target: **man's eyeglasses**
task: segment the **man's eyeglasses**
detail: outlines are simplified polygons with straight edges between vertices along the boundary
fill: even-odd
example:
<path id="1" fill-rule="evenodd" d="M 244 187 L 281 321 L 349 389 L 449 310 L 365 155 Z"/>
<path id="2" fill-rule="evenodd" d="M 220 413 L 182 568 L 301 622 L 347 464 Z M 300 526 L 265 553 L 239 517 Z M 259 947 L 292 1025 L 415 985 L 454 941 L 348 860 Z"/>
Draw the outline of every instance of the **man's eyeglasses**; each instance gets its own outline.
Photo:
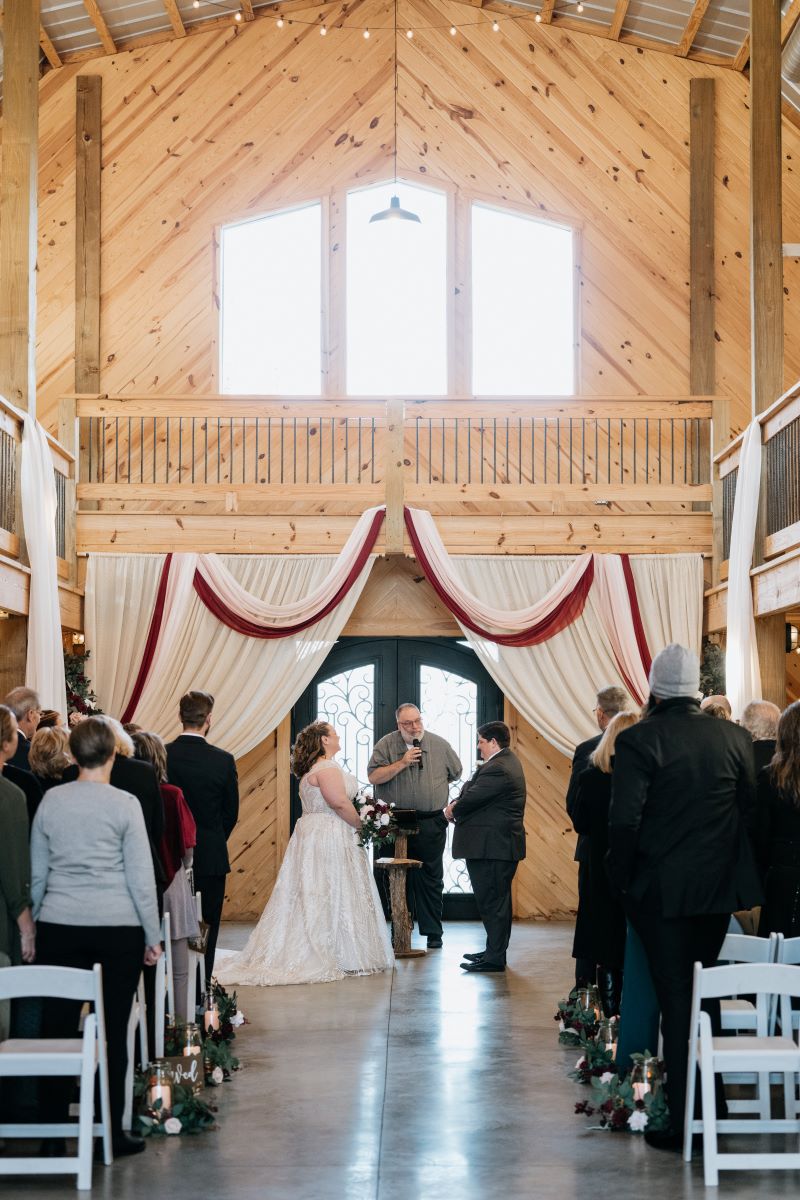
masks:
<path id="1" fill-rule="evenodd" d="M 399 721 L 398 723 L 401 727 L 406 728 L 412 728 L 418 725 L 422 725 L 422 718 L 418 718 L 412 721 Z"/>

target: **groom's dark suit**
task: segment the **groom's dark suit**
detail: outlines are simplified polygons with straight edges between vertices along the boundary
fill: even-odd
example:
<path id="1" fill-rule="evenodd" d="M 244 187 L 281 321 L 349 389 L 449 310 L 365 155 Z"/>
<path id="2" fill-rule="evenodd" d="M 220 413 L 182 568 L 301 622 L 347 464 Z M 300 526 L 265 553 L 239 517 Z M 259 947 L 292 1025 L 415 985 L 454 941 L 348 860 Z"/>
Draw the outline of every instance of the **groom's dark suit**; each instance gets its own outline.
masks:
<path id="1" fill-rule="evenodd" d="M 462 789 L 453 809 L 455 825 L 452 852 L 454 858 L 465 858 L 479 913 L 488 935 L 484 962 L 504 966 L 512 925 L 511 885 L 519 861 L 525 857 L 526 845 L 523 819 L 526 797 L 525 777 L 519 759 L 510 749 L 504 748 L 479 767 Z"/>

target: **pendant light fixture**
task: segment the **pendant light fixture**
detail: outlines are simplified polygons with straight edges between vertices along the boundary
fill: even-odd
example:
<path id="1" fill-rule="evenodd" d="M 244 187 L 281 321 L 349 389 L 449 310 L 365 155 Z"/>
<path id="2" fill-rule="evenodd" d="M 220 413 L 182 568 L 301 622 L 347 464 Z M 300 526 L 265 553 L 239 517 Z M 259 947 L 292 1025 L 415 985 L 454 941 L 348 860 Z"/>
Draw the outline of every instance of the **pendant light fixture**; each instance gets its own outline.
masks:
<path id="1" fill-rule="evenodd" d="M 394 185 L 397 189 L 397 157 L 398 135 L 398 0 L 394 0 L 394 147 L 393 151 L 394 169 Z M 395 194 L 391 198 L 389 208 L 379 211 L 371 216 L 369 223 L 390 220 L 400 220 L 421 223 L 420 217 L 416 214 L 401 207 L 399 196 Z"/>

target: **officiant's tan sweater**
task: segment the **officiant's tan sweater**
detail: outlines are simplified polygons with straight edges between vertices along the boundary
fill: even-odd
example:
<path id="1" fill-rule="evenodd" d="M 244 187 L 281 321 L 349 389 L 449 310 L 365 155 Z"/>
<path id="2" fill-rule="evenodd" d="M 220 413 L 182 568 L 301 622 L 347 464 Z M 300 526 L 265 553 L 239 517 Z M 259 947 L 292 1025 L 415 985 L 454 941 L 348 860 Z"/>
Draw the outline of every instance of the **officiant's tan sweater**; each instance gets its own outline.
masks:
<path id="1" fill-rule="evenodd" d="M 449 800 L 448 789 L 450 781 L 460 778 L 463 766 L 454 750 L 444 738 L 426 731 L 420 741 L 423 767 L 409 766 L 385 783 L 374 785 L 375 796 L 389 803 L 426 812 L 444 809 Z M 406 752 L 409 747 L 397 729 L 386 735 L 376 743 L 367 768 L 368 775 L 377 768 L 397 762 Z"/>

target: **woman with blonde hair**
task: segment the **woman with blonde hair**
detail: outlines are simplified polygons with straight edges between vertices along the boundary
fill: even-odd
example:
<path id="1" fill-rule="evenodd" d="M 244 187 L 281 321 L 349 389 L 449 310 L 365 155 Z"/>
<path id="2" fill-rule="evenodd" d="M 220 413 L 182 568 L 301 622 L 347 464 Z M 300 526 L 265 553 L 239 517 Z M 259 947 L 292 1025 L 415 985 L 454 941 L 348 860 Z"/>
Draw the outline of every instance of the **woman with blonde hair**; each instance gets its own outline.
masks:
<path id="1" fill-rule="evenodd" d="M 300 781 L 301 816 L 290 839 L 272 895 L 243 952 L 231 956 L 218 955 L 215 973 L 221 983 L 267 985 L 323 982 L 390 969 L 395 959 L 367 853 L 356 837 L 362 821 L 353 803 L 358 788 L 357 779 L 334 760 L 341 746 L 336 731 L 330 723 L 318 720 L 300 732 L 293 749 L 292 772 Z"/>
<path id="2" fill-rule="evenodd" d="M 615 741 L 620 733 L 638 722 L 640 715 L 633 711 L 624 711 L 615 715 L 606 728 L 600 742 L 590 757 L 590 765 L 579 777 L 572 821 L 577 832 L 588 836 L 590 849 L 588 890 L 589 926 L 594 961 L 598 964 L 597 981 L 604 1013 L 607 1017 L 618 1015 L 621 996 L 626 934 L 626 917 L 620 901 L 613 892 L 605 868 L 605 858 L 608 847 L 608 825 Z"/>
<path id="3" fill-rule="evenodd" d="M 43 792 L 61 783 L 65 771 L 73 762 L 69 749 L 69 734 L 64 728 L 54 726 L 42 728 L 41 723 L 31 739 L 29 751 L 29 768 L 39 783 Z"/>

